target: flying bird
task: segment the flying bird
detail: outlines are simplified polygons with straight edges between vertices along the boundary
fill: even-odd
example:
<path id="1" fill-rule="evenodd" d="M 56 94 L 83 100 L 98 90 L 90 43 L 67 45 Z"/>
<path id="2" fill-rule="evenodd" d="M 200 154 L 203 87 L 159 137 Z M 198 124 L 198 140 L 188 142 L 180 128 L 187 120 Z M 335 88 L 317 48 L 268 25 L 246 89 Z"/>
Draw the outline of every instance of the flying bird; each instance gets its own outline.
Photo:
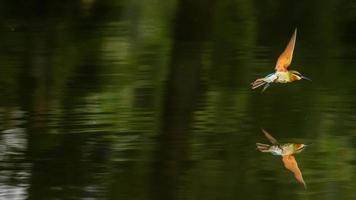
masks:
<path id="1" fill-rule="evenodd" d="M 296 160 L 294 156 L 294 154 L 299 153 L 304 150 L 304 148 L 308 145 L 302 144 L 291 143 L 281 144 L 273 137 L 266 131 L 262 129 L 263 132 L 267 138 L 272 144 L 273 145 L 264 144 L 260 143 L 256 143 L 257 149 L 262 152 L 268 152 L 273 154 L 274 155 L 282 156 L 282 160 L 284 164 L 285 167 L 293 173 L 297 181 L 303 184 L 306 189 L 306 184 L 303 178 L 302 173 L 299 168 Z"/>
<path id="2" fill-rule="evenodd" d="M 263 78 L 260 78 L 251 83 L 253 89 L 263 86 L 262 92 L 266 90 L 270 85 L 272 83 L 287 83 L 300 80 L 307 80 L 311 81 L 310 79 L 304 76 L 300 73 L 298 71 L 292 70 L 288 70 L 288 68 L 292 61 L 293 53 L 295 45 L 297 33 L 297 29 L 296 28 L 287 46 L 278 59 L 275 68 L 275 72 L 270 74 Z"/>

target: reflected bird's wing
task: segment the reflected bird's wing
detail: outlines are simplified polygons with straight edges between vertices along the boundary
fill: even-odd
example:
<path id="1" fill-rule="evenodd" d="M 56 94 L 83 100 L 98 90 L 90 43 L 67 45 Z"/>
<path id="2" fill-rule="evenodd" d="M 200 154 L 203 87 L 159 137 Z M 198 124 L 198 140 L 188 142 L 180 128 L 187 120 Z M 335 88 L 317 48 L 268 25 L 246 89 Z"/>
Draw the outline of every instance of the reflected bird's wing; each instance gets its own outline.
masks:
<path id="1" fill-rule="evenodd" d="M 271 143 L 275 145 L 279 145 L 279 142 L 272 136 L 266 131 L 263 129 L 261 129 L 263 133 L 264 133 L 266 137 Z"/>
<path id="2" fill-rule="evenodd" d="M 292 61 L 293 53 L 295 45 L 296 37 L 297 33 L 297 29 L 296 28 L 286 48 L 282 54 L 279 57 L 276 64 L 275 69 L 277 71 L 286 71 L 288 67 L 291 63 Z"/>
<path id="3" fill-rule="evenodd" d="M 297 180 L 298 181 L 303 184 L 306 189 L 306 183 L 305 183 L 301 172 L 298 166 L 297 161 L 296 161 L 294 156 L 292 155 L 286 155 L 288 156 L 283 156 L 283 158 L 282 158 L 285 168 L 286 168 L 292 172 Z"/>

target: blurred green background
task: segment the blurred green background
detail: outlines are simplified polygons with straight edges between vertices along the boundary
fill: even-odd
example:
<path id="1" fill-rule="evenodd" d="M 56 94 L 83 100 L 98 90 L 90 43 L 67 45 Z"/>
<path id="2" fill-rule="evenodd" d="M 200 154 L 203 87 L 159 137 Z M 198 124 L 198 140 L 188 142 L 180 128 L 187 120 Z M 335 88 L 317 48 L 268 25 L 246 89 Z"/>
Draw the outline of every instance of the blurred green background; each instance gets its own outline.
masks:
<path id="1" fill-rule="evenodd" d="M 281 199 L 356 199 L 356 176 L 356 4 L 356 0 L 277 0 L 164 0 L 61 0 L 0 1 L 0 199 L 111 199 L 150 200 Z M 311 78 L 312 82 L 302 81 L 291 84 L 275 85 L 262 94 L 249 88 L 251 82 L 272 72 L 277 58 L 285 47 L 295 27 L 298 33 L 292 68 Z M 256 152 L 255 142 L 268 142 L 259 129 L 267 129 L 281 142 L 313 143 L 296 157 L 309 189 L 304 189 L 284 167 L 279 157 Z"/>

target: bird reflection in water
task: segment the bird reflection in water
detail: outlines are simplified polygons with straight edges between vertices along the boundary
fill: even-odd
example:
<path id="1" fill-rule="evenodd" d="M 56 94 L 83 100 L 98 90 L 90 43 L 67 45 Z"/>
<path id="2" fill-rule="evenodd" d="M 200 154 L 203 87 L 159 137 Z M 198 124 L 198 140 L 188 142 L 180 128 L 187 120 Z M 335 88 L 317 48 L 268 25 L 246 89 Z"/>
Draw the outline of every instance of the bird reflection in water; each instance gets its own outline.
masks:
<path id="1" fill-rule="evenodd" d="M 266 131 L 262 129 L 263 132 L 267 138 L 272 144 L 270 145 L 268 144 L 256 143 L 257 149 L 262 152 L 268 152 L 273 154 L 274 155 L 282 156 L 282 160 L 284 164 L 285 167 L 293 173 L 297 181 L 303 184 L 306 189 L 306 184 L 303 178 L 302 173 L 299 168 L 296 160 L 294 156 L 294 154 L 299 153 L 304 150 L 304 148 L 308 145 L 302 144 L 291 143 L 281 144 L 273 137 Z"/>

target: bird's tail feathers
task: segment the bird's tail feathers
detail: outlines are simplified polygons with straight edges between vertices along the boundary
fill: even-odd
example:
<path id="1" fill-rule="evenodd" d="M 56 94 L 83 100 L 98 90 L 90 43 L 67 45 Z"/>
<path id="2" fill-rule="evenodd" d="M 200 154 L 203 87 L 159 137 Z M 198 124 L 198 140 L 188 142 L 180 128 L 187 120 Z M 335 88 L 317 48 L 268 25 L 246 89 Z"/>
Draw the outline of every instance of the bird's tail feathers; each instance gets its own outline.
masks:
<path id="1" fill-rule="evenodd" d="M 256 143 L 257 149 L 258 150 L 262 152 L 270 152 L 270 145 L 266 144 L 258 143 Z"/>
<path id="2" fill-rule="evenodd" d="M 252 83 L 251 82 L 252 87 L 251 85 L 252 89 L 255 89 L 264 85 L 267 83 L 264 79 L 265 78 L 261 78 L 256 80 Z"/>

